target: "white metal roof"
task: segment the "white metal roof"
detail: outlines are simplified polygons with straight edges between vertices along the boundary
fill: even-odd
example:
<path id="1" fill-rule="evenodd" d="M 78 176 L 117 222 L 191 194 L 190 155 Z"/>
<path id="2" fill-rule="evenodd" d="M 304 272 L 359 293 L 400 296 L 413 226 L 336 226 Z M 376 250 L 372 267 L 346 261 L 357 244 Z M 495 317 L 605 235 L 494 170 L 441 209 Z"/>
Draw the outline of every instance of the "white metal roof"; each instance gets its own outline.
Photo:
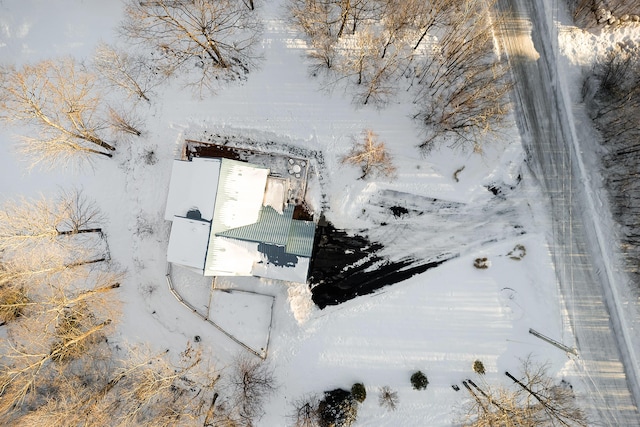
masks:
<path id="1" fill-rule="evenodd" d="M 167 261 L 203 271 L 206 253 L 209 239 L 210 227 L 210 223 L 205 221 L 201 221 L 175 216 L 173 220 L 167 253 Z"/>
<path id="2" fill-rule="evenodd" d="M 188 212 L 195 209 L 199 210 L 203 220 L 212 221 L 221 165 L 220 159 L 194 158 L 192 161 L 175 160 L 173 164 L 170 184 L 165 212 L 165 220 L 173 220 L 174 216 L 186 217 Z"/>
<path id="3" fill-rule="evenodd" d="M 266 256 L 263 255 L 259 261 L 254 263 L 251 273 L 252 275 L 267 278 L 298 283 L 306 283 L 310 262 L 310 258 L 302 257 L 298 257 L 297 263 L 293 266 L 277 266 L 267 260 Z"/>
<path id="4" fill-rule="evenodd" d="M 258 221 L 264 195 L 269 169 L 247 163 L 222 158 L 220 169 L 218 189 L 215 202 L 215 210 L 213 216 L 209 246 L 206 258 L 204 274 L 208 276 L 219 275 L 234 275 L 228 265 L 228 257 L 224 256 L 224 248 L 220 247 L 221 238 L 215 237 L 217 233 L 252 224 Z"/>
<path id="5" fill-rule="evenodd" d="M 251 274 L 254 263 L 260 259 L 260 254 L 257 249 L 259 243 L 238 240 L 219 236 L 215 236 L 215 244 L 209 244 L 209 250 L 208 259 L 214 259 L 216 263 L 208 264 L 204 274 L 206 276 L 251 276 Z"/>

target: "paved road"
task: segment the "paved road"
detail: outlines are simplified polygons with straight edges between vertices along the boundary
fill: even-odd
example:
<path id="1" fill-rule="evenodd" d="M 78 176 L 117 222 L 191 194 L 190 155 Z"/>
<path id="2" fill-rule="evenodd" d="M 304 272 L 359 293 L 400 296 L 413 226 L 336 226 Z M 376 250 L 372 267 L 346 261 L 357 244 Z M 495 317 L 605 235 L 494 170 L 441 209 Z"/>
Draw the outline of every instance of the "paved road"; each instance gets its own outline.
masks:
<path id="1" fill-rule="evenodd" d="M 584 380 L 589 391 L 591 411 L 599 420 L 592 420 L 594 425 L 623 426 L 640 426 L 640 417 L 634 396 L 639 388 L 635 371 L 632 367 L 634 349 L 629 347 L 611 290 L 611 278 L 606 272 L 598 239 L 602 238 L 589 205 L 588 192 L 580 178 L 584 172 L 581 167 L 576 148 L 575 130 L 571 128 L 571 114 L 557 82 L 555 47 L 557 36 L 551 17 L 545 14 L 543 0 L 498 0 L 498 7 L 507 17 L 500 26 L 500 35 L 508 55 L 516 84 L 514 97 L 519 126 L 531 170 L 546 192 L 553 222 L 552 251 L 561 291 L 564 297 L 570 323 L 575 336 Z"/>

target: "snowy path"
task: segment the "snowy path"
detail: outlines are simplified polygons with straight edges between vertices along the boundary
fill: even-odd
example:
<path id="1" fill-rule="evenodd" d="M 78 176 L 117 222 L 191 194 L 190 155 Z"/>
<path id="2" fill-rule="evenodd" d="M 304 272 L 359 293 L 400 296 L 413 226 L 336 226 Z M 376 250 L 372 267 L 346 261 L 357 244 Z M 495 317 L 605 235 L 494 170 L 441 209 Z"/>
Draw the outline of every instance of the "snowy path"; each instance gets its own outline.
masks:
<path id="1" fill-rule="evenodd" d="M 554 55 L 551 20 L 540 3 L 523 0 L 500 0 L 498 4 L 503 12 L 511 11 L 503 26 L 503 37 L 516 82 L 515 98 L 519 124 L 534 175 L 548 194 L 553 224 L 552 249 L 558 277 L 571 324 L 577 341 L 585 381 L 592 399 L 591 412 L 599 417 L 602 424 L 616 426 L 640 425 L 640 418 L 634 399 L 637 389 L 634 349 L 625 336 L 624 319 L 620 319 L 619 306 L 607 265 L 607 253 L 602 252 L 602 232 L 597 223 L 591 191 L 580 182 L 585 171 L 577 153 L 575 131 L 572 127 L 572 113 L 566 107 L 567 98 L 562 83 L 558 84 L 557 61 Z"/>

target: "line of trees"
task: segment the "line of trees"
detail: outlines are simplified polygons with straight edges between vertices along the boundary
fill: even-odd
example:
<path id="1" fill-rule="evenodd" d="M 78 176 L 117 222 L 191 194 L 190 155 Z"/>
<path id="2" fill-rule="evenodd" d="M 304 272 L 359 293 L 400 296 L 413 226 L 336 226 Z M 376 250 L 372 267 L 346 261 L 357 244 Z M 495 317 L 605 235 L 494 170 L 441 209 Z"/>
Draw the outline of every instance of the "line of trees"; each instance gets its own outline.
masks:
<path id="1" fill-rule="evenodd" d="M 113 333 L 121 314 L 118 293 L 124 275 L 110 260 L 101 226 L 104 219 L 97 207 L 79 191 L 62 191 L 56 198 L 8 200 L 0 209 L 0 325 L 6 335 L 0 354 L 0 423 L 7 425 L 169 426 L 190 423 L 213 426 L 246 426 L 263 416 L 263 405 L 276 388 L 275 378 L 269 365 L 257 358 L 239 357 L 233 362 L 223 382 L 219 372 L 206 364 L 200 351 L 189 346 L 179 356 L 164 352 L 156 353 L 144 348 L 122 348 L 114 343 Z"/>
<path id="2" fill-rule="evenodd" d="M 119 304 L 115 294 L 120 285 L 122 274 L 109 261 L 99 225 L 101 214 L 80 192 L 61 192 L 56 199 L 23 200 L 6 202 L 0 211 L 0 319 L 8 337 L 3 344 L 0 360 L 0 418 L 10 420 L 25 407 L 42 405 L 56 392 L 59 378 L 75 372 L 103 346 L 118 317 Z"/>
<path id="3" fill-rule="evenodd" d="M 404 91 L 408 91 L 416 108 L 415 117 L 422 125 L 426 135 L 420 148 L 427 150 L 433 146 L 435 138 L 442 135 L 453 137 L 454 141 L 479 150 L 479 135 L 498 127 L 508 111 L 508 95 L 511 88 L 506 65 L 495 52 L 491 9 L 496 0 L 436 0 L 428 2 L 417 0 L 289 0 L 288 8 L 290 21 L 306 36 L 309 46 L 310 70 L 312 75 L 323 77 L 330 88 L 340 84 L 352 93 L 355 104 L 383 106 L 397 98 Z"/>
<path id="4" fill-rule="evenodd" d="M 594 124 L 601 134 L 605 152 L 602 158 L 602 164 L 605 169 L 604 177 L 606 186 L 612 201 L 612 214 L 620 226 L 621 250 L 626 265 L 626 269 L 633 277 L 634 283 L 640 283 L 640 219 L 640 175 L 638 171 L 640 167 L 640 47 L 633 42 L 622 44 L 598 60 L 594 67 L 592 75 L 586 80 L 583 89 L 584 98 Z"/>

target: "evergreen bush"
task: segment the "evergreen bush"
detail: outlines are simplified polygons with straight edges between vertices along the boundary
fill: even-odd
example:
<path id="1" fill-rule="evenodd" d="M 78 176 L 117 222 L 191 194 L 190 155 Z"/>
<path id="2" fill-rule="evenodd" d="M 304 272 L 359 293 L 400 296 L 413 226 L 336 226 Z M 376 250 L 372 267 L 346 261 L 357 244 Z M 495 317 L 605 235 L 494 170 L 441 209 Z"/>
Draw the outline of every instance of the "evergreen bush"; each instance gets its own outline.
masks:
<path id="1" fill-rule="evenodd" d="M 415 390 L 421 390 L 426 389 L 429 382 L 426 376 L 423 372 L 419 371 L 418 371 L 413 374 L 412 375 L 410 379 L 412 385 Z"/>
<path id="2" fill-rule="evenodd" d="M 365 401 L 367 395 L 365 386 L 361 383 L 354 383 L 351 389 L 351 394 L 354 399 L 360 403 L 364 402 L 364 399 Z"/>

